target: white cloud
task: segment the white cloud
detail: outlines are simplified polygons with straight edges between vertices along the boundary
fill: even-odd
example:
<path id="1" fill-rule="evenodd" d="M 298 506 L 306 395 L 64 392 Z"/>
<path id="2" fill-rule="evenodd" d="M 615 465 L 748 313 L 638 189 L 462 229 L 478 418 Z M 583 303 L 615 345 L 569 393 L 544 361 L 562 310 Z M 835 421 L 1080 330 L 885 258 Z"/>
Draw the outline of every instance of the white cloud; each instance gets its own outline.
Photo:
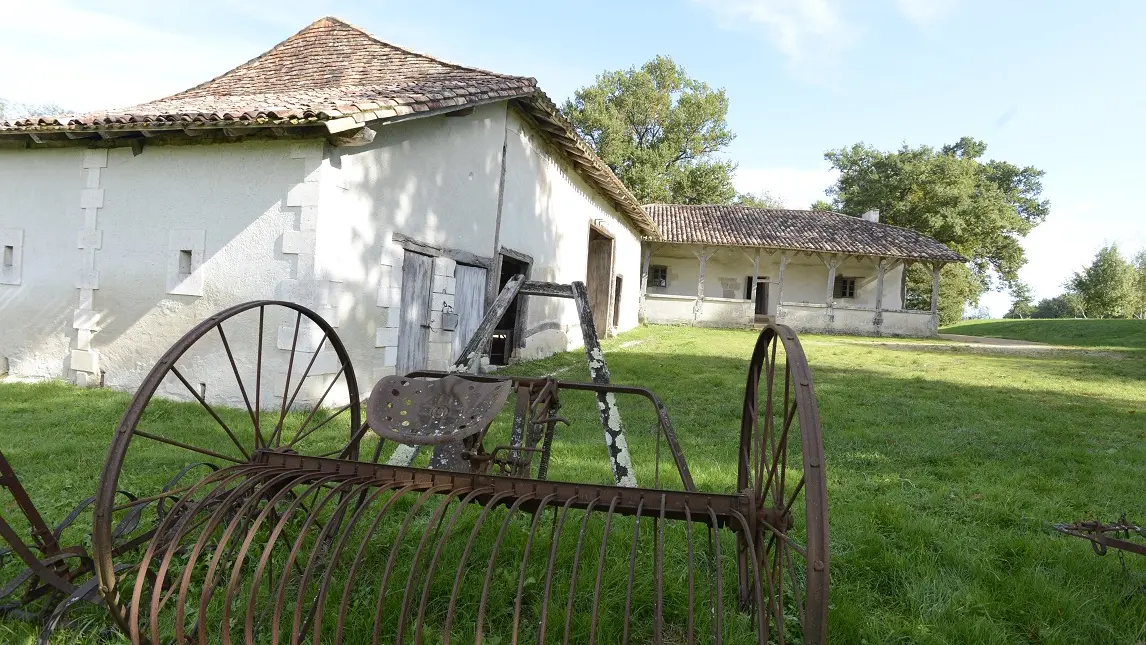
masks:
<path id="1" fill-rule="evenodd" d="M 698 4 L 714 11 L 723 28 L 763 28 L 774 45 L 794 64 L 822 62 L 834 51 L 848 44 L 852 39 L 852 32 L 843 19 L 838 9 L 831 0 L 693 0 Z"/>
<path id="2" fill-rule="evenodd" d="M 953 8 L 956 2 L 955 0 L 896 0 L 899 10 L 912 22 L 921 26 L 932 24 L 949 13 Z"/>
<path id="3" fill-rule="evenodd" d="M 818 168 L 744 168 L 738 169 L 734 178 L 734 185 L 739 192 L 759 192 L 763 190 L 784 201 L 786 207 L 796 209 L 806 209 L 816 200 L 827 199 L 824 192 L 839 177 L 839 172 L 826 165 Z"/>
<path id="4" fill-rule="evenodd" d="M 30 29 L 26 21 L 0 20 L 0 94 L 3 98 L 26 103 L 56 103 L 67 109 L 82 111 L 124 107 L 160 98 L 201 83 L 260 53 L 265 48 L 248 43 L 218 40 L 157 29 L 123 17 L 49 1 L 37 3 L 37 12 L 51 16 L 52 30 Z"/>

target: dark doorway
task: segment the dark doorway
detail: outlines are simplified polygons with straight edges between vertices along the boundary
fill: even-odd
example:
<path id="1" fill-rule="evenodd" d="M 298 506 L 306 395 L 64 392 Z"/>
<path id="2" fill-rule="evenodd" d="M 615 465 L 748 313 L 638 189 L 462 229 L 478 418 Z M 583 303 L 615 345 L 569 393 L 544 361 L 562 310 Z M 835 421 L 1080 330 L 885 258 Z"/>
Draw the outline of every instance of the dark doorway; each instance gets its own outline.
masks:
<path id="1" fill-rule="evenodd" d="M 615 279 L 615 285 L 613 303 L 612 325 L 614 329 L 619 328 L 620 318 L 621 299 L 623 279 L 618 275 Z"/>
<path id="2" fill-rule="evenodd" d="M 589 233 L 586 283 L 594 324 L 600 337 L 605 337 L 609 331 L 607 325 L 613 318 L 610 309 L 612 305 L 611 290 L 614 286 L 613 272 L 614 240 L 604 233 L 591 226 Z"/>
<path id="3" fill-rule="evenodd" d="M 766 277 L 759 277 L 757 281 L 757 286 L 755 294 L 755 302 L 754 313 L 758 316 L 763 316 L 767 315 L 768 282 Z M 748 276 L 745 280 L 745 292 L 744 299 L 752 299 L 751 291 L 752 277 Z"/>
<path id="4" fill-rule="evenodd" d="M 490 365 L 508 365 L 512 357 L 519 325 L 519 310 L 522 298 L 517 296 L 511 303 L 508 309 L 495 328 L 491 341 L 490 352 Z M 529 264 L 518 259 L 505 255 L 500 255 L 500 271 L 498 281 L 498 293 L 513 276 L 520 274 L 528 276 Z"/>

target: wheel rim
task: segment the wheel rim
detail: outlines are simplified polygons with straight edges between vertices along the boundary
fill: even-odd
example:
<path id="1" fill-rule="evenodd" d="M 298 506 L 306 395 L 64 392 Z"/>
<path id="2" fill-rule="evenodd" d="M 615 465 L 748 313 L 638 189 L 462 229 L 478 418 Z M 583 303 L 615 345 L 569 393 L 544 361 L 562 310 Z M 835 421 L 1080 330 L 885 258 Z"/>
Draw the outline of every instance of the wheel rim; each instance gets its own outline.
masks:
<path id="1" fill-rule="evenodd" d="M 116 504 L 115 491 L 125 483 L 137 486 L 140 498 L 171 502 L 187 485 L 155 492 L 164 464 L 170 464 L 169 475 L 197 462 L 232 468 L 250 462 L 261 451 L 287 451 L 305 454 L 355 459 L 364 433 L 356 377 L 346 349 L 332 327 L 309 308 L 285 301 L 254 301 L 226 309 L 196 325 L 165 352 L 140 385 L 115 432 L 97 492 L 93 531 L 93 555 L 102 596 L 120 627 L 128 628 L 126 608 L 118 592 L 115 557 L 119 555 L 112 532 L 119 516 L 133 506 Z"/>
<path id="2" fill-rule="evenodd" d="M 826 482 L 821 428 L 810 369 L 795 332 L 785 325 L 769 325 L 760 334 L 750 363 L 742 420 L 737 489 L 752 498 L 754 511 L 748 522 L 753 539 L 738 538 L 739 592 L 744 608 L 763 607 L 768 631 L 776 633 L 779 642 L 825 643 L 826 635 L 829 565 Z M 757 603 L 749 575 L 758 571 L 762 581 L 763 603 Z"/>

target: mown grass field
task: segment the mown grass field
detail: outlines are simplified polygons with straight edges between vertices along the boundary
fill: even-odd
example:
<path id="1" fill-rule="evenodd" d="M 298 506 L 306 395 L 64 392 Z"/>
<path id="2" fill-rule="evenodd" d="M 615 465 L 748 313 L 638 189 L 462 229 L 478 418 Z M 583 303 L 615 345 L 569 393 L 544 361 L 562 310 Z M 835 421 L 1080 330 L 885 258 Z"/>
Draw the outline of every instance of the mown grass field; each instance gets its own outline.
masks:
<path id="1" fill-rule="evenodd" d="M 1090 346 L 1133 350 L 1096 352 L 1070 350 L 999 354 L 946 344 L 812 336 L 801 337 L 811 363 L 824 426 L 830 509 L 832 585 L 829 642 L 840 643 L 1136 643 L 1146 638 L 1146 558 L 1127 556 L 1125 572 L 1114 555 L 1096 557 L 1086 543 L 1054 533 L 1051 523 L 1086 518 L 1146 517 L 1146 365 L 1130 339 Z M 649 386 L 665 400 L 699 486 L 706 490 L 732 491 L 745 370 L 756 335 L 748 332 L 651 327 L 606 342 L 607 357 L 616 382 Z M 94 489 L 111 434 L 129 398 L 124 393 L 77 389 L 57 384 L 0 384 L 0 444 L 45 515 L 56 520 Z M 575 428 L 556 443 L 553 478 L 606 482 L 609 473 L 592 415 L 574 417 Z M 571 353 L 515 367 L 515 372 L 587 380 L 583 354 Z M 630 415 L 630 438 L 642 481 L 649 481 L 652 442 L 639 415 Z M 81 611 L 88 628 L 63 632 L 57 642 L 99 640 L 99 610 Z M 0 622 L 0 642 L 29 643 L 36 630 L 17 621 Z"/>
<path id="2" fill-rule="evenodd" d="M 1080 319 L 1028 319 L 1014 320 L 999 320 L 966 321 L 943 328 L 940 333 L 961 334 L 1031 341 L 1063 346 L 1084 347 L 1120 351 L 1146 351 L 1146 320 L 1098 319 L 1094 320 Z"/>

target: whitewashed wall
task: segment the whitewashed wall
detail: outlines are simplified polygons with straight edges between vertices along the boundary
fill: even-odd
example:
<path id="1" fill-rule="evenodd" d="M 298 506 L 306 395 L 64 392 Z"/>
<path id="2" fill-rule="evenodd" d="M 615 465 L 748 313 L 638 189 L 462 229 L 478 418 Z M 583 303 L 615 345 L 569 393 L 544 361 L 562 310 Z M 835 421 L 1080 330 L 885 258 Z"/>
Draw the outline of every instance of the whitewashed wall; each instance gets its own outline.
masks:
<path id="1" fill-rule="evenodd" d="M 570 167 L 521 117 L 511 110 L 509 114 L 505 186 L 500 237 L 500 246 L 531 255 L 534 261 L 531 279 L 562 283 L 585 280 L 590 222 L 614 238 L 614 274 L 623 277 L 617 331 L 629 330 L 638 324 L 641 248 L 639 236 L 635 229 Z M 521 355 L 524 359 L 542 356 L 582 345 L 580 326 L 571 300 L 530 298 L 525 325 L 526 345 Z M 603 338 L 607 330 L 597 330 Z"/>
<path id="2" fill-rule="evenodd" d="M 588 226 L 593 219 L 617 238 L 617 272 L 625 277 L 620 328 L 636 325 L 640 248 L 635 233 L 533 133 L 503 103 L 478 108 L 467 116 L 426 118 L 380 127 L 375 142 L 362 148 L 333 148 L 320 140 L 145 147 L 137 156 L 129 149 L 0 150 L 0 243 L 17 245 L 18 268 L 0 268 L 0 366 L 19 378 L 60 378 L 133 390 L 166 349 L 196 323 L 228 306 L 254 299 L 285 299 L 308 306 L 337 328 L 355 365 L 360 390 L 394 369 L 403 253 L 395 237 L 494 258 L 503 144 L 507 146 L 501 245 L 534 257 L 533 279 L 566 282 L 585 279 Z M 539 356 L 580 344 L 573 306 L 537 303 L 528 309 L 526 356 Z M 453 261 L 441 256 L 434 264 L 431 367 L 444 367 L 453 333 L 441 330 L 440 309 L 453 301 Z M 239 403 L 238 387 L 223 377 L 231 371 L 218 345 L 188 358 L 189 381 L 210 383 L 207 399 Z M 286 317 L 269 322 L 265 364 L 270 373 L 263 402 L 279 403 L 294 324 Z M 253 372 L 256 327 L 235 324 L 227 332 L 243 372 Z M 318 338 L 312 329 L 302 330 L 299 361 L 308 361 Z M 326 349 L 311 373 L 330 374 L 337 368 Z M 191 250 L 191 275 L 179 275 L 181 250 Z M 187 398 L 178 385 L 164 393 Z"/>

